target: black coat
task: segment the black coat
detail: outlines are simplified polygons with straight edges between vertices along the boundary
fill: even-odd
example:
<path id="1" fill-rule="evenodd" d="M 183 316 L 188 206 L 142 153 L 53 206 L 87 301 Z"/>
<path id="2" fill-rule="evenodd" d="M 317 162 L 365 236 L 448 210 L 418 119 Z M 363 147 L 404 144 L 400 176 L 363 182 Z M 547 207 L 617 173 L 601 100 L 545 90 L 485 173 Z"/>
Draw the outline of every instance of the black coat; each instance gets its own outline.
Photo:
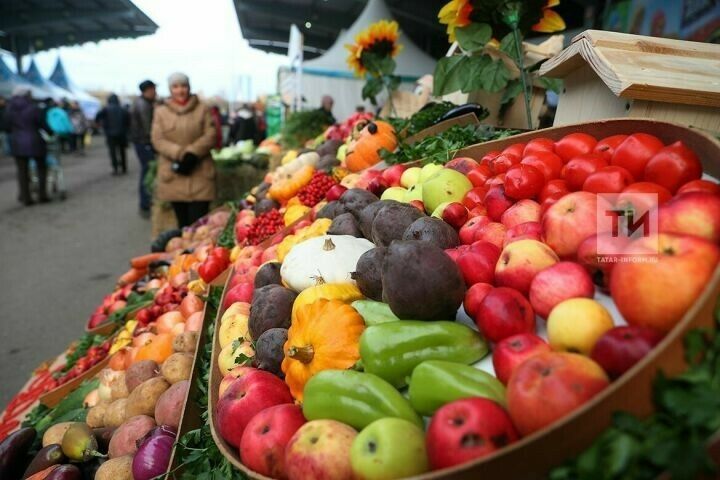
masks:
<path id="1" fill-rule="evenodd" d="M 118 139 L 126 139 L 128 134 L 129 123 L 129 114 L 119 103 L 117 95 L 111 95 L 108 100 L 108 105 L 99 112 L 96 117 L 96 121 L 101 125 L 106 136 Z"/>
<path id="2" fill-rule="evenodd" d="M 10 145 L 12 156 L 21 157 L 44 158 L 47 154 L 46 144 L 40 134 L 41 129 L 49 131 L 43 111 L 28 97 L 15 96 L 9 102 L 4 115 L 4 125 L 10 136 Z"/>

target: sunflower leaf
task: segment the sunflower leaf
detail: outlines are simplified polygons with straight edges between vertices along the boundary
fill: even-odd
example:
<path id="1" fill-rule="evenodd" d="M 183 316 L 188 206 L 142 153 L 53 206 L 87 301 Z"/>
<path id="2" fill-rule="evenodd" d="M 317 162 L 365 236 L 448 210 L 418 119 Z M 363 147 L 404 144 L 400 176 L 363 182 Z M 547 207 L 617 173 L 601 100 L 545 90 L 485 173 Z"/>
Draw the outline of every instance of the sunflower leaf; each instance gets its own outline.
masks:
<path id="1" fill-rule="evenodd" d="M 498 92 L 507 86 L 510 74 L 509 70 L 501 60 L 497 60 L 488 64 L 483 70 L 481 76 L 483 89 L 492 93 Z"/>
<path id="2" fill-rule="evenodd" d="M 500 50 L 505 53 L 512 58 L 516 58 L 516 49 L 514 41 L 513 34 L 509 33 L 502 38 L 500 42 Z"/>
<path id="3" fill-rule="evenodd" d="M 460 90 L 464 86 L 466 79 L 466 74 L 465 70 L 469 57 L 462 55 L 455 55 L 457 56 L 443 57 L 437 63 L 434 74 L 434 83 L 433 96 L 440 96 Z"/>
<path id="4" fill-rule="evenodd" d="M 492 36 L 492 29 L 487 23 L 470 23 L 469 25 L 455 29 L 456 38 L 461 48 L 465 51 L 473 53 L 482 49 L 490 40 Z"/>
<path id="5" fill-rule="evenodd" d="M 492 62 L 492 58 L 487 55 L 473 55 L 467 59 L 464 75 L 465 79 L 464 84 L 461 89 L 462 93 L 467 93 L 482 89 L 484 89 L 483 84 L 483 70 Z"/>

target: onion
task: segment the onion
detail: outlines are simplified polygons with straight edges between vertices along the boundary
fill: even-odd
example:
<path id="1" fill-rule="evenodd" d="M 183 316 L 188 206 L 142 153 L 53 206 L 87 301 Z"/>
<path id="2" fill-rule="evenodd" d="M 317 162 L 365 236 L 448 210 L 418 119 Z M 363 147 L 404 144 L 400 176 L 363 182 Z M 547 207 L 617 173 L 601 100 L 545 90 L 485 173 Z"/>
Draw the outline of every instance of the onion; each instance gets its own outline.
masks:
<path id="1" fill-rule="evenodd" d="M 176 434 L 175 430 L 171 427 L 163 425 L 155 428 L 138 441 L 138 449 L 132 461 L 132 472 L 134 480 L 149 480 L 155 477 L 165 474 L 168 468 L 175 440 Z"/>

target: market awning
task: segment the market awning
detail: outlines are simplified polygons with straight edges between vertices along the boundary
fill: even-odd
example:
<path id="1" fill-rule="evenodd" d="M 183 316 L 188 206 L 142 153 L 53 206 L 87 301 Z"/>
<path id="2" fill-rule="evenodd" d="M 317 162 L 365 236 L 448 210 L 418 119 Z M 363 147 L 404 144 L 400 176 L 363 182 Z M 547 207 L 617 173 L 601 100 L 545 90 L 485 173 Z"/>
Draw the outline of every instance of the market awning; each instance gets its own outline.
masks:
<path id="1" fill-rule="evenodd" d="M 26 54 L 63 46 L 73 45 L 113 38 L 133 38 L 154 33 L 158 26 L 129 0 L 23 0 L 0 2 L 0 48 L 13 52 L 18 57 Z"/>

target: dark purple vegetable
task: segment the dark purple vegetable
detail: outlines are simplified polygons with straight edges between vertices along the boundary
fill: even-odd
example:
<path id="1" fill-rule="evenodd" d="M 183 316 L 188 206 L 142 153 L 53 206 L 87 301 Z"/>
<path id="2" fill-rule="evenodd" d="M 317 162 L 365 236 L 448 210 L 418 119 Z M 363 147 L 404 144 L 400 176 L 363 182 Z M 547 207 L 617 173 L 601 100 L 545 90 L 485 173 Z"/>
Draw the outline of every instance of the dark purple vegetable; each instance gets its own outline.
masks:
<path id="1" fill-rule="evenodd" d="M 108 427 L 103 427 L 101 428 L 94 428 L 93 433 L 97 441 L 98 445 L 98 452 L 103 454 L 107 454 L 109 446 L 109 443 L 115 430 L 114 428 Z"/>
<path id="2" fill-rule="evenodd" d="M 164 474 L 167 470 L 176 436 L 175 430 L 171 427 L 163 425 L 155 428 L 139 441 L 138 450 L 133 458 L 132 467 L 132 471 L 134 480 L 149 480 L 160 475 Z"/>
<path id="3" fill-rule="evenodd" d="M 82 472 L 77 466 L 69 464 L 61 465 L 52 471 L 44 480 L 82 480 Z"/>
<path id="4" fill-rule="evenodd" d="M 26 454 L 34 441 L 36 436 L 36 432 L 34 428 L 29 427 L 18 430 L 7 436 L 0 444 L 0 479 L 11 478 L 18 478 L 22 473 L 27 465 L 26 461 Z"/>
<path id="5" fill-rule="evenodd" d="M 22 478 L 24 479 L 53 465 L 64 463 L 66 459 L 59 444 L 51 444 L 38 451 L 37 453 L 25 471 Z"/>

